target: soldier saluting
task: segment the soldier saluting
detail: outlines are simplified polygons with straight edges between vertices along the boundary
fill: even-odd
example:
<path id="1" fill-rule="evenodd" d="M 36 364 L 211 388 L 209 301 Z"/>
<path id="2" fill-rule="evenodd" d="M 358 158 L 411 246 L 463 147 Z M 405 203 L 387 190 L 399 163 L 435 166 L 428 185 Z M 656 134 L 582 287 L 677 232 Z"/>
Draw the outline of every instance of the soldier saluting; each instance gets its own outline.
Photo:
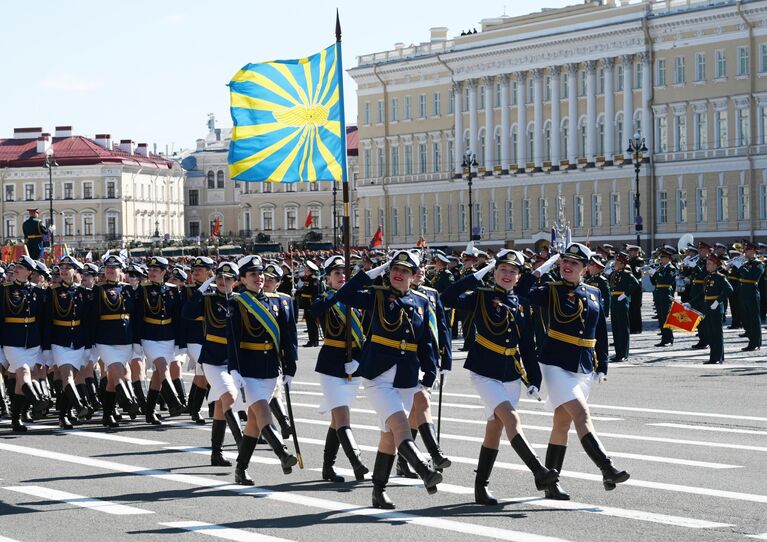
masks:
<path id="1" fill-rule="evenodd" d="M 43 246 L 44 236 L 52 235 L 55 230 L 55 226 L 46 227 L 39 218 L 39 208 L 29 208 L 27 210 L 30 215 L 28 219 L 23 222 L 22 229 L 24 234 L 29 255 L 34 260 L 38 260 L 43 250 Z"/>

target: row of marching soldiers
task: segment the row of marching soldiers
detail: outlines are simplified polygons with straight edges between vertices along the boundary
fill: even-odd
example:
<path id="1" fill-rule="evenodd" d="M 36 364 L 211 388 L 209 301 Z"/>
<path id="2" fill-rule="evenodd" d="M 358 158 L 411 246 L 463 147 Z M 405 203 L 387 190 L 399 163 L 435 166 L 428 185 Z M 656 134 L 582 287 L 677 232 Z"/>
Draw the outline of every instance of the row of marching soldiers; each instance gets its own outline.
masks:
<path id="1" fill-rule="evenodd" d="M 538 263 L 531 273 L 521 252 L 503 249 L 483 267 L 467 274 L 440 292 L 423 285 L 425 267 L 417 251 L 396 251 L 379 266 L 360 271 L 347 281 L 343 257 L 333 255 L 323 263 L 327 290 L 313 300 L 310 312 L 319 320 L 325 336 L 315 366 L 324 396 L 319 411 L 330 416 L 323 457 L 322 479 L 342 482 L 333 465 L 342 447 L 358 481 L 368 473 L 351 430 L 350 409 L 361 383 L 379 421 L 380 437 L 372 474 L 374 507 L 395 508 L 385 489 L 398 454 L 401 474 L 421 477 L 428 493 L 434 493 L 451 463 L 439 446 L 430 410 L 432 389 L 451 369 L 451 340 L 446 309 L 459 309 L 472 315 L 475 333 L 464 365 L 484 405 L 486 428 L 475 477 L 475 501 L 487 505 L 498 504 L 488 487 L 504 429 L 513 448 L 533 474 L 536 487 L 552 499 L 570 499 L 558 482 L 572 424 L 583 447 L 602 473 L 605 488 L 611 490 L 630 476 L 614 466 L 596 435 L 586 402 L 593 382 L 605 382 L 608 368 L 607 328 L 601 291 L 582 282 L 592 251 L 575 242 L 562 253 Z M 139 347 L 154 370 L 143 409 L 149 423 L 160 423 L 154 412 L 158 397 L 162 394 L 172 415 L 182 411 L 168 368 L 181 346 L 197 364 L 191 397 L 207 396 L 214 403 L 211 464 L 229 466 L 221 451 L 227 426 L 238 444 L 235 483 L 253 485 L 247 466 L 260 438 L 266 441 L 277 456 L 286 475 L 300 460 L 295 427 L 278 418 L 283 434 L 273 427 L 271 402 L 279 386 L 284 388 L 287 401 L 298 358 L 296 319 L 291 298 L 276 292 L 279 265 L 263 263 L 257 255 L 217 265 L 200 257 L 194 264 L 206 270 L 207 279 L 181 289 L 163 282 L 169 262 L 158 256 L 147 261 L 148 279 L 134 289 L 119 279 L 124 263 L 115 255 L 105 259 L 105 282 L 74 296 L 63 291 L 76 287 L 70 275 L 48 293 L 29 286 L 24 258 L 14 270 L 14 282 L 3 290 L 3 345 L 10 375 L 14 375 L 14 428 L 18 428 L 18 414 L 27 400 L 38 415 L 46 408 L 29 372 L 48 348 L 70 404 L 83 416 L 89 410 L 71 383 L 68 365 L 76 372 L 86 358 L 98 359 L 106 369 L 107 383 L 104 395 L 104 423 L 111 426 L 115 396 L 140 403 L 127 384 L 132 361 Z M 524 390 L 532 398 L 546 392 L 546 407 L 554 411 L 552 431 L 544 463 L 537 457 L 525 437 L 516 407 Z M 57 310 L 52 326 L 72 331 L 84 325 L 78 342 L 70 334 L 62 341 L 53 340 L 46 310 Z M 247 404 L 247 422 L 243 429 L 235 412 L 239 403 Z M 297 455 L 290 454 L 282 439 L 292 433 Z M 431 459 L 423 455 L 414 441 L 419 433 Z M 5 331 L 9 324 L 24 326 L 25 333 Z M 61 269 L 78 264 L 71 259 L 60 263 Z M 351 340 L 351 357 L 347 356 L 347 326 Z M 199 324 L 197 338 L 188 337 Z"/>

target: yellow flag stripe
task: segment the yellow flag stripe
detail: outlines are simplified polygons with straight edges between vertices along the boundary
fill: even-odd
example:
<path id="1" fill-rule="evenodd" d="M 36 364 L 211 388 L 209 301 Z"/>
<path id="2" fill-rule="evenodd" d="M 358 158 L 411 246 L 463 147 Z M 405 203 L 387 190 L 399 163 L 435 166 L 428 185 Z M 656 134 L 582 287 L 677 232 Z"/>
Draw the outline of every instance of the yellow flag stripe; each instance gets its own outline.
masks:
<path id="1" fill-rule="evenodd" d="M 313 103 L 321 103 L 318 101 L 320 93 L 320 89 L 324 81 L 325 85 L 327 83 L 324 80 L 326 64 L 326 57 L 327 55 L 324 49 L 320 54 L 320 60 L 319 71 L 320 77 L 314 90 L 313 99 Z"/>
<path id="2" fill-rule="evenodd" d="M 282 87 L 264 75 L 260 73 L 248 70 L 241 70 L 237 75 L 243 74 L 240 77 L 239 82 L 251 82 L 266 89 L 296 105 L 302 103 L 293 96 Z M 234 81 L 238 81 L 236 75 Z"/>
<path id="3" fill-rule="evenodd" d="M 329 170 L 334 180 L 342 180 L 342 175 L 341 168 L 336 158 L 330 150 L 325 145 L 321 138 L 317 136 L 317 146 L 323 158 L 326 162 Z M 331 179 L 323 179 L 327 181 Z"/>
<path id="4" fill-rule="evenodd" d="M 282 182 L 287 171 L 294 161 L 298 153 L 300 148 L 305 140 L 307 135 L 307 130 L 303 129 L 301 131 L 301 136 L 297 144 L 296 144 L 288 155 L 280 164 L 268 177 L 268 179 L 278 182 Z"/>
<path id="5" fill-rule="evenodd" d="M 285 64 L 280 63 L 276 63 L 272 65 L 272 66 L 283 75 L 298 93 L 300 97 L 302 103 L 307 103 L 307 96 L 305 91 L 302 86 L 298 84 L 293 74 Z"/>
<path id="6" fill-rule="evenodd" d="M 323 126 L 324 128 L 337 137 L 340 137 L 340 121 L 327 121 Z"/>
<path id="7" fill-rule="evenodd" d="M 329 71 L 325 80 L 325 85 L 321 96 L 318 102 L 329 107 L 329 105 L 325 104 L 325 100 L 329 90 L 331 87 L 335 89 L 336 93 L 338 88 L 337 85 L 332 85 L 335 81 L 335 71 L 336 67 L 334 62 L 330 67 Z"/>
<path id="8" fill-rule="evenodd" d="M 314 157 L 313 156 L 315 141 L 317 137 L 317 128 L 313 125 L 309 128 L 311 129 L 310 136 L 311 141 L 309 146 L 308 169 L 308 179 L 316 179 L 316 172 L 313 161 Z"/>
<path id="9" fill-rule="evenodd" d="M 307 136 L 305 140 L 303 146 L 301 153 L 301 160 L 299 170 L 299 176 L 300 180 L 304 181 L 304 173 L 308 159 L 310 145 L 312 140 L 311 135 L 312 132 L 310 128 L 307 132 Z"/>
<path id="10" fill-rule="evenodd" d="M 248 96 L 235 92 L 231 92 L 231 106 L 248 109 L 261 110 L 272 112 L 288 109 L 286 106 L 262 99 Z"/>
<path id="11" fill-rule="evenodd" d="M 311 70 L 312 65 L 309 63 L 303 64 L 304 72 L 306 83 L 306 87 L 307 91 L 311 93 L 313 86 L 312 79 L 313 81 Z M 310 105 L 314 105 L 313 101 Z"/>
<path id="12" fill-rule="evenodd" d="M 266 123 L 264 124 L 241 126 L 234 126 L 232 134 L 232 140 L 239 140 L 266 134 L 282 129 L 286 128 L 286 125 L 279 123 Z"/>
<path id="13" fill-rule="evenodd" d="M 256 165 L 269 156 L 289 143 L 301 134 L 301 129 L 297 129 L 292 133 L 266 148 L 254 154 L 232 164 L 230 164 L 230 178 L 234 177 Z"/>

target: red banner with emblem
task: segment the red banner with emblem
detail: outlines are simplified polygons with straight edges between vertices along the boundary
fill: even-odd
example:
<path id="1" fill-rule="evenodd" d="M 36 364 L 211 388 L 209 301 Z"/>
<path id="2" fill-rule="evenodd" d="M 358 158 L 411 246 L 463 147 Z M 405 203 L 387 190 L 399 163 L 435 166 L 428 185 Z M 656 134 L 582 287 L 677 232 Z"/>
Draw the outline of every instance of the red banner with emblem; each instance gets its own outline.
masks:
<path id="1" fill-rule="evenodd" d="M 663 327 L 693 333 L 696 329 L 703 317 L 701 313 L 692 309 L 686 309 L 683 304 L 673 301 Z"/>

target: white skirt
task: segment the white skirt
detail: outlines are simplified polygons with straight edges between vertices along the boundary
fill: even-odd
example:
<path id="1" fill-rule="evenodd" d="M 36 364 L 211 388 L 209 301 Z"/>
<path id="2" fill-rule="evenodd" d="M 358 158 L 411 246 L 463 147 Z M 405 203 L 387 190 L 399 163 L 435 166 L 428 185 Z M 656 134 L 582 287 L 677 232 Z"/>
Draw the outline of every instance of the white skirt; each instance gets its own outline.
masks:
<path id="1" fill-rule="evenodd" d="M 195 376 L 200 376 L 204 374 L 201 367 L 199 360 L 201 353 L 202 348 L 202 344 L 194 343 L 188 343 L 187 348 L 187 353 L 188 359 L 187 370 L 190 372 L 194 372 Z"/>
<path id="2" fill-rule="evenodd" d="M 278 378 L 256 379 L 258 378 L 243 377 L 244 387 L 244 395 L 243 399 L 248 408 L 258 401 L 263 400 L 269 402 L 274 394 Z"/>
<path id="3" fill-rule="evenodd" d="M 396 373 L 396 365 L 372 380 L 363 379 L 363 384 L 366 391 L 366 394 L 378 416 L 379 426 L 382 432 L 389 432 L 391 428 L 387 428 L 386 421 L 391 415 L 401 411 L 408 415 L 413 403 L 413 397 L 420 387 L 406 388 L 394 388 L 393 384 Z"/>
<path id="4" fill-rule="evenodd" d="M 41 350 L 39 346 L 31 348 L 16 347 L 10 346 L 3 346 L 4 353 L 8 363 L 8 371 L 13 373 L 25 366 L 29 369 L 42 362 Z"/>
<path id="5" fill-rule="evenodd" d="M 235 398 L 237 397 L 237 390 L 233 378 L 229 372 L 227 366 L 219 366 L 204 364 L 198 364 L 210 387 L 208 394 L 208 402 L 217 401 L 224 394 L 228 392 Z"/>
<path id="6" fill-rule="evenodd" d="M 173 340 L 167 340 L 159 341 L 147 340 L 141 339 L 141 345 L 148 362 L 153 362 L 161 358 L 165 360 L 168 363 L 172 362 L 175 357 L 175 344 Z"/>
<path id="7" fill-rule="evenodd" d="M 97 356 L 107 367 L 114 364 L 126 365 L 131 361 L 133 353 L 133 348 L 131 344 L 125 345 L 110 345 L 96 344 L 95 349 Z"/>
<path id="8" fill-rule="evenodd" d="M 323 394 L 323 399 L 319 406 L 318 413 L 324 414 L 338 407 L 349 406 L 352 404 L 356 397 L 360 382 L 360 378 L 356 377 L 349 380 L 323 374 L 319 374 L 320 378 L 320 383 Z"/>
<path id="9" fill-rule="evenodd" d="M 486 377 L 470 371 L 470 378 L 482 401 L 484 406 L 485 419 L 490 421 L 495 419 L 494 410 L 501 404 L 507 401 L 515 408 L 519 402 L 521 390 L 521 379 L 508 382 L 502 382 L 498 380 Z"/>
<path id="10" fill-rule="evenodd" d="M 544 405 L 545 410 L 552 411 L 564 403 L 577 399 L 587 402 L 593 380 L 591 374 L 581 373 L 574 373 L 557 366 L 544 364 L 539 364 L 540 366 L 543 378 L 543 386 L 546 391 L 548 396 Z"/>
<path id="11" fill-rule="evenodd" d="M 54 344 L 51 345 L 52 358 L 53 364 L 60 367 L 63 365 L 67 364 L 78 370 L 82 369 L 85 363 L 85 359 L 86 355 L 84 347 L 77 349 L 70 348 Z"/>

